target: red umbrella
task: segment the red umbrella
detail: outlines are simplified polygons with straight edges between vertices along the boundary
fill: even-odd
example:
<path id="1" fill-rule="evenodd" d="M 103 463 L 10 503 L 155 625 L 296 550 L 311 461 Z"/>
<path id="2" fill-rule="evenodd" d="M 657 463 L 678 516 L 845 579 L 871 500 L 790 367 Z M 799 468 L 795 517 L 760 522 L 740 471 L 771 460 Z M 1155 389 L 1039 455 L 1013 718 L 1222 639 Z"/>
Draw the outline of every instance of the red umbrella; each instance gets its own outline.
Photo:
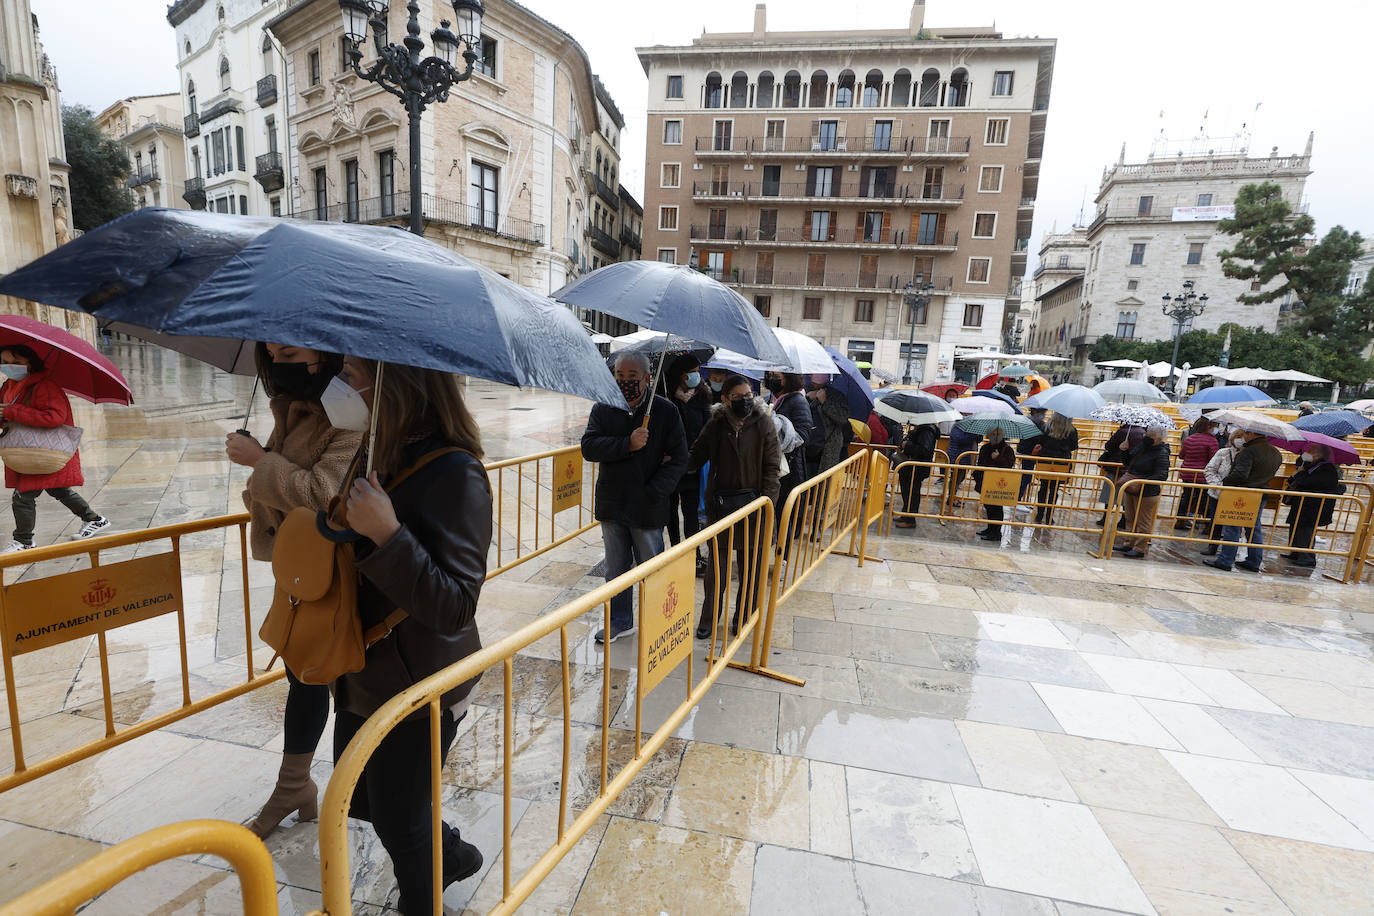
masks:
<path id="1" fill-rule="evenodd" d="M 25 316 L 0 315 L 0 350 L 9 345 L 21 344 L 32 348 L 44 362 L 49 378 L 69 394 L 97 403 L 131 404 L 132 396 L 128 383 L 114 364 L 88 343 L 66 331 Z"/>
<path id="2" fill-rule="evenodd" d="M 949 393 L 952 392 L 957 395 L 962 394 L 970 388 L 966 383 L 934 383 L 920 388 L 920 390 L 942 398 L 948 398 Z"/>
<path id="3" fill-rule="evenodd" d="M 1361 463 L 1360 457 L 1352 445 L 1342 440 L 1324 434 L 1301 430 L 1303 439 L 1287 440 L 1273 436 L 1267 437 L 1271 443 L 1290 452 L 1301 453 L 1307 450 L 1310 445 L 1317 444 L 1325 446 L 1329 452 L 1333 463 L 1339 465 Z"/>

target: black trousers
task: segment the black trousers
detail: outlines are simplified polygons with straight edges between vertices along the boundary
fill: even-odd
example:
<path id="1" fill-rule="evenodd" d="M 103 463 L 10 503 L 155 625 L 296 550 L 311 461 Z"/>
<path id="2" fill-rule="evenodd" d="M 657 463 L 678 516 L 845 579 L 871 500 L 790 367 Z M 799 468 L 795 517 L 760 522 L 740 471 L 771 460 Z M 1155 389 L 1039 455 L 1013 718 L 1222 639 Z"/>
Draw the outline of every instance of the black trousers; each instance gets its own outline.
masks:
<path id="1" fill-rule="evenodd" d="M 366 765 L 352 800 L 350 816 L 370 822 L 392 861 L 393 871 L 400 891 L 399 910 L 407 916 L 427 916 L 433 912 L 431 860 L 431 819 L 429 718 L 427 714 L 407 720 L 395 727 L 383 740 Z M 350 740 L 365 722 L 365 718 L 341 709 L 336 711 L 334 738 L 334 756 L 336 764 Z M 455 739 L 458 720 L 446 709 L 441 716 L 441 762 Z M 443 829 L 446 861 L 457 841 L 458 832 L 444 822 Z"/>
<path id="2" fill-rule="evenodd" d="M 12 507 L 16 525 L 13 535 L 15 540 L 32 545 L 37 514 L 36 501 L 39 493 L 45 492 L 68 508 L 73 514 L 85 521 L 92 521 L 100 517 L 74 488 L 66 487 L 41 490 L 22 491 L 14 490 L 12 497 Z"/>
<path id="3" fill-rule="evenodd" d="M 900 470 L 898 474 L 900 489 L 903 499 L 904 511 L 912 513 L 918 512 L 921 495 L 920 490 L 929 474 L 929 468 L 921 467 L 922 474 L 919 478 L 915 478 L 916 468 L 908 467 Z"/>
<path id="4" fill-rule="evenodd" d="M 1052 523 L 1053 508 L 1057 500 L 1057 496 L 1061 481 L 1052 479 L 1040 479 L 1036 501 L 1038 505 L 1036 513 L 1037 520 L 1045 524 Z"/>
<path id="5" fill-rule="evenodd" d="M 987 527 L 990 532 L 996 534 L 1000 534 L 1001 530 L 1000 522 L 1003 520 L 1003 506 L 999 505 L 985 505 L 984 507 L 989 523 Z"/>
<path id="6" fill-rule="evenodd" d="M 287 667 L 286 674 L 289 686 L 285 705 L 284 724 L 284 754 L 314 754 L 327 723 L 330 703 L 329 685 L 311 685 L 302 683 Z"/>
<path id="7" fill-rule="evenodd" d="M 753 580 L 749 596 L 745 596 L 744 588 L 746 580 L 753 576 L 757 580 L 758 573 L 750 566 L 759 534 L 756 520 L 745 520 L 736 524 L 727 532 L 723 532 L 711 539 L 704 581 L 704 597 L 698 626 L 703 630 L 710 630 L 713 611 L 718 620 L 725 605 L 730 573 L 729 557 L 723 554 L 727 548 L 727 538 L 732 539 L 736 574 L 738 578 L 733 619 L 736 624 L 750 609 L 761 584 Z M 720 567 L 717 575 L 717 563 Z"/>
<path id="8" fill-rule="evenodd" d="M 701 530 L 699 507 L 700 491 L 700 474 L 691 474 L 683 477 L 677 490 L 669 495 L 669 517 L 667 528 L 670 544 L 676 545 L 682 540 L 689 538 Z"/>

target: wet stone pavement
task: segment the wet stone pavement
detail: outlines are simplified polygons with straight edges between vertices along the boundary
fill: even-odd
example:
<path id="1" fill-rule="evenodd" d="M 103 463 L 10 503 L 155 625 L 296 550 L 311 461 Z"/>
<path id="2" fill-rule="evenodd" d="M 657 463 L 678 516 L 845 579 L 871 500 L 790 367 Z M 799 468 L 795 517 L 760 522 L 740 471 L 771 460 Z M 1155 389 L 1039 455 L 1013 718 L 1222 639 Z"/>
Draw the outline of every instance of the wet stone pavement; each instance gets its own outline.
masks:
<path id="1" fill-rule="evenodd" d="M 801 688 L 732 669 L 521 910 L 530 913 L 982 913 L 1081 916 L 1096 913 L 1374 913 L 1374 589 L 1311 578 L 1224 575 L 1159 554 L 1140 562 L 1093 560 L 1076 540 L 1011 535 L 1000 545 L 975 540 L 976 525 L 924 526 L 869 541 L 879 563 L 830 558 L 778 612 L 769 666 L 807 679 Z M 0 795 L 0 903 L 138 831 L 197 816 L 249 821 L 270 790 L 279 758 L 284 686 L 277 683 Z M 252 384 L 140 345 L 116 344 L 111 351 L 137 390 L 135 408 L 77 406 L 89 498 L 121 531 L 237 511 L 244 473 L 223 459 L 222 436 L 237 425 Z M 563 738 L 557 638 L 535 643 L 514 663 L 513 878 L 531 865 L 555 835 Z M 445 812 L 486 855 L 484 870 L 445 893 L 449 913 L 484 912 L 501 899 L 501 678 L 487 675 L 444 768 Z M 193 697 L 241 680 L 246 666 L 237 539 L 215 534 L 183 544 Z M 90 639 L 20 657 L 15 666 L 27 752 L 41 757 L 103 734 L 98 661 Z M 594 533 L 489 582 L 478 617 L 488 643 L 599 584 L 589 573 L 602 556 Z M 586 402 L 471 381 L 467 395 L 493 459 L 574 443 L 585 420 Z M 131 877 L 83 913 L 239 913 L 237 881 L 221 860 L 185 857 Z M 110 633 L 115 719 L 131 723 L 177 705 L 181 692 L 175 627 L 155 619 Z M 573 679 L 571 807 L 582 808 L 598 792 L 603 652 L 590 639 L 600 622 L 589 618 L 569 628 Z M 282 913 L 304 913 L 320 904 L 315 824 L 289 820 L 267 841 L 276 864 Z M 636 643 L 629 638 L 611 645 L 610 753 L 612 772 L 633 753 Z M 350 854 L 357 914 L 389 913 L 396 900 L 388 863 L 368 827 L 358 827 Z M 662 723 L 688 687 L 680 670 L 644 701 L 644 730 Z M 63 540 L 77 527 L 56 502 L 40 502 L 39 543 Z M 271 588 L 266 563 L 249 568 L 255 607 Z M 11 768 L 8 713 L 2 713 L 0 768 Z M 317 750 L 316 780 L 329 779 L 329 739 Z M 262 398 L 248 426 L 265 436 Z M 61 572 L 76 561 L 26 573 Z"/>

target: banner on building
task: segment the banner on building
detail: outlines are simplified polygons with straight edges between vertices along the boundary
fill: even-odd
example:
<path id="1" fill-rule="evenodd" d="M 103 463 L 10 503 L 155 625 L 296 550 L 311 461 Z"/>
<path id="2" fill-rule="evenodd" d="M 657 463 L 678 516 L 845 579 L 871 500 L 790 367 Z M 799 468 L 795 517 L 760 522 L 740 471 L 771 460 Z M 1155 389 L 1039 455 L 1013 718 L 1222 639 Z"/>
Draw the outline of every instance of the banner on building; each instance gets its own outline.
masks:
<path id="1" fill-rule="evenodd" d="M 1234 206 L 1213 206 L 1173 207 L 1171 222 L 1216 221 L 1234 218 L 1235 212 Z"/>

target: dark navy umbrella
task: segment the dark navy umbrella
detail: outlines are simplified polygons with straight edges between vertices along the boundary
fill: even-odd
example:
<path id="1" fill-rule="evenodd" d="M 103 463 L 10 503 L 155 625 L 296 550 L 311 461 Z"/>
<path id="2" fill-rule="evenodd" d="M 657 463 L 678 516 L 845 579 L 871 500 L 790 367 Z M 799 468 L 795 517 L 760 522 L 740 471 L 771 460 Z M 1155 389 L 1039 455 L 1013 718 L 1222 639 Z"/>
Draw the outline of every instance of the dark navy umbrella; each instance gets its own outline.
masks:
<path id="1" fill-rule="evenodd" d="M 113 321 L 159 333 L 174 347 L 176 336 L 268 341 L 479 377 L 506 384 L 544 388 L 623 407 L 624 399 L 582 326 L 567 309 L 446 248 L 392 227 L 256 218 L 148 207 L 104 225 L 0 279 L 0 293 L 94 314 L 102 322 Z"/>
<path id="2" fill-rule="evenodd" d="M 1002 392 L 991 389 L 977 389 L 969 392 L 970 396 L 984 397 L 1002 401 L 1011 407 L 1016 414 L 1021 415 L 1023 412 L 1015 400 Z"/>
<path id="3" fill-rule="evenodd" d="M 848 401 L 851 418 L 865 422 L 873 411 L 874 395 L 868 380 L 864 377 L 856 364 L 833 347 L 825 346 L 825 351 L 829 354 L 839 373 L 831 377 L 829 386 L 841 392 Z"/>
<path id="4" fill-rule="evenodd" d="M 1349 410 L 1334 410 L 1319 412 L 1295 419 L 1291 424 L 1301 430 L 1339 438 L 1360 433 L 1371 425 L 1371 421 L 1359 413 Z"/>

